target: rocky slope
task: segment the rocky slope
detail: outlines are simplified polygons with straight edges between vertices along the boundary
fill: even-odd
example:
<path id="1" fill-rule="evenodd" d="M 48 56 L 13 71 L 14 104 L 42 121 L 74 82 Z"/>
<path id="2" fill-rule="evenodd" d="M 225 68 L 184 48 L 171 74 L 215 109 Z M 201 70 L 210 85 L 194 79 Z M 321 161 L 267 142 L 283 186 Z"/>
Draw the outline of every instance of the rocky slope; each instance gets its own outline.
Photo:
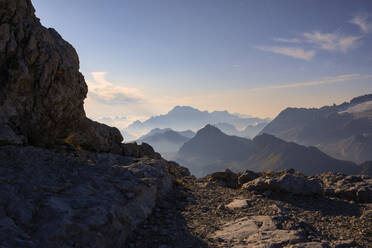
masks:
<path id="1" fill-rule="evenodd" d="M 307 177 L 292 170 L 273 173 L 258 173 L 250 172 L 235 174 L 229 171 L 216 173 L 200 179 L 192 177 L 182 177 L 175 191 L 157 204 L 156 210 L 148 220 L 138 228 L 126 247 L 258 247 L 289 247 L 293 248 L 342 247 L 372 247 L 372 182 L 370 178 L 357 176 L 348 176 L 340 174 L 322 174 L 312 177 Z"/>
<path id="2" fill-rule="evenodd" d="M 157 199 L 161 198 L 171 189 L 176 173 L 185 173 L 177 169 L 176 165 L 157 159 L 125 157 L 107 153 L 96 153 L 72 150 L 50 150 L 28 146 L 24 147 L 2 146 L 0 152 L 0 247 L 120 247 L 126 244 L 126 240 L 131 233 L 139 223 L 143 222 L 152 211 Z"/>
<path id="3" fill-rule="evenodd" d="M 180 175 L 187 175 L 188 171 L 175 164 L 165 161 L 148 144 L 122 144 L 122 137 L 117 129 L 89 120 L 86 116 L 82 105 L 87 93 L 87 86 L 82 75 L 79 71 L 79 60 L 74 48 L 60 37 L 56 30 L 44 28 L 34 14 L 35 11 L 30 0 L 0 0 L 0 247 L 122 247 L 133 230 L 140 223 L 152 212 L 155 202 L 171 190 L 175 178 Z"/>

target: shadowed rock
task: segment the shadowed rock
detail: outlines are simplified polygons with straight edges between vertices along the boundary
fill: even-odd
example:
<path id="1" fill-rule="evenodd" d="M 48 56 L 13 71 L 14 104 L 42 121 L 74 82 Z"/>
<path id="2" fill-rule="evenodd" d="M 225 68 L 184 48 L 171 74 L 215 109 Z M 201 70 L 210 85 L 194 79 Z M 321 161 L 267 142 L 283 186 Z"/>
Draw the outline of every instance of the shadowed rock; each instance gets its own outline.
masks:
<path id="1" fill-rule="evenodd" d="M 289 172 L 285 171 L 281 173 L 276 173 L 265 175 L 244 184 L 241 188 L 248 190 L 253 190 L 263 192 L 268 190 L 275 191 L 297 194 L 304 195 L 321 194 L 322 190 L 321 186 L 318 180 L 314 179 L 309 179 L 304 176 L 300 174 L 296 174 Z"/>
<path id="2" fill-rule="evenodd" d="M 35 16 L 31 0 L 0 0 L 0 144 L 51 146 L 58 144 L 69 143 L 75 147 L 97 151 L 120 153 L 122 149 L 121 144 L 123 138 L 117 129 L 90 120 L 86 117 L 83 106 L 88 90 L 83 76 L 79 71 L 79 58 L 74 48 L 67 42 L 53 29 L 43 27 Z"/>

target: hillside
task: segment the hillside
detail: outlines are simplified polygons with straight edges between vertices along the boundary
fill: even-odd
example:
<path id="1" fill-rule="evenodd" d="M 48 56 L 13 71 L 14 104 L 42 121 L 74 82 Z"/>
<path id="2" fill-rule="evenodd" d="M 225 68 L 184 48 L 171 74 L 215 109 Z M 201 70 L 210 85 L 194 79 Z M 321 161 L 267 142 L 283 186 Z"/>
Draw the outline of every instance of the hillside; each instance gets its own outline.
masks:
<path id="1" fill-rule="evenodd" d="M 315 174 L 329 171 L 346 173 L 350 174 L 359 172 L 359 168 L 355 163 L 335 159 L 327 155 L 314 147 L 306 147 L 293 143 L 284 141 L 271 135 L 265 134 L 257 136 L 252 140 L 226 135 L 218 129 L 212 126 L 208 125 L 197 133 L 195 137 L 191 139 L 182 146 L 178 152 L 176 161 L 188 167 L 193 174 L 197 176 L 202 176 L 212 172 L 220 170 L 227 167 L 239 171 L 247 169 L 258 171 L 277 170 L 291 168 L 307 174 Z"/>
<path id="2" fill-rule="evenodd" d="M 316 146 L 330 155 L 340 159 L 350 160 L 359 163 L 372 159 L 372 139 L 370 138 L 372 134 L 372 94 L 352 99 L 350 102 L 332 106 L 328 106 L 317 109 L 289 108 L 283 111 L 260 132 L 271 134 L 284 140 L 298 143 L 304 145 L 309 145 Z"/>

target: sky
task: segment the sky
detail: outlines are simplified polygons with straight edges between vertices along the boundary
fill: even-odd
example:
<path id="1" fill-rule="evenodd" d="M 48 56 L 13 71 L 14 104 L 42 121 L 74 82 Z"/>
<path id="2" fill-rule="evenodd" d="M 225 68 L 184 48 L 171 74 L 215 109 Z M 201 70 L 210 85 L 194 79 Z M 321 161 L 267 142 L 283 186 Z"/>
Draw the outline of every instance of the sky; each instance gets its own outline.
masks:
<path id="1" fill-rule="evenodd" d="M 137 119 L 144 120 L 152 116 L 166 113 L 177 105 L 191 106 L 203 110 L 227 110 L 232 113 L 248 114 L 252 116 L 273 118 L 286 107 L 319 107 L 325 105 L 338 104 L 360 95 L 372 93 L 372 0 L 314 0 L 310 1 L 288 0 L 137 0 L 66 0 L 62 1 L 32 0 L 43 26 L 55 28 L 69 42 L 73 45 L 79 54 L 81 70 L 85 77 L 89 91 L 85 106 L 87 116 L 122 128 Z"/>

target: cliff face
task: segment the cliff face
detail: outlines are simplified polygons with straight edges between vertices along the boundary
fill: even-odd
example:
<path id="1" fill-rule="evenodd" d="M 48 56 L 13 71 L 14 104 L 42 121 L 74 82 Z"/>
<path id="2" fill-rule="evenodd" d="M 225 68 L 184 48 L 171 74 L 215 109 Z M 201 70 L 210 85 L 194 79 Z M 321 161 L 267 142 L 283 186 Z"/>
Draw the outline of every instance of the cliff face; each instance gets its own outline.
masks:
<path id="1" fill-rule="evenodd" d="M 41 146 L 47 146 L 64 143 L 69 143 L 75 146 L 97 151 L 108 151 L 120 153 L 122 137 L 118 130 L 90 120 L 85 115 L 83 104 L 88 89 L 83 76 L 79 71 L 79 58 L 74 48 L 67 42 L 53 29 L 46 29 L 40 23 L 39 19 L 35 17 L 35 11 L 30 0 L 0 0 L 0 144 L 29 144 Z"/>

